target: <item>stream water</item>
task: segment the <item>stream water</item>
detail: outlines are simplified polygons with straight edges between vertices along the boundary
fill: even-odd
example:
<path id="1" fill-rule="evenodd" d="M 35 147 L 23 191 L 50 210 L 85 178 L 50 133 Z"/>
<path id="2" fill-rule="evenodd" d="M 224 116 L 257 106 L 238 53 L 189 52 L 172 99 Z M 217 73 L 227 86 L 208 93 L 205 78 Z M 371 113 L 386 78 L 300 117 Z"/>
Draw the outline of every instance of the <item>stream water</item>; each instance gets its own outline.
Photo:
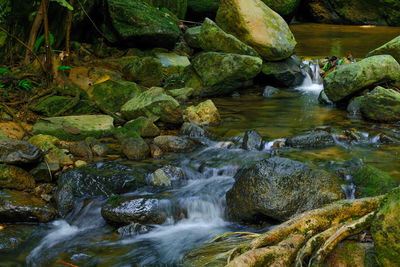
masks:
<path id="1" fill-rule="evenodd" d="M 276 97 L 267 99 L 262 96 L 263 87 L 253 88 L 240 92 L 233 97 L 219 97 L 213 99 L 220 112 L 222 119 L 222 126 L 207 129 L 217 137 L 218 141 L 212 141 L 205 138 L 200 140 L 204 145 L 190 153 L 168 155 L 162 160 L 149 160 L 141 163 L 158 167 L 168 164 L 182 168 L 187 179 L 169 189 L 156 193 L 165 196 L 165 205 L 169 218 L 163 225 L 154 225 L 150 232 L 132 236 L 121 236 L 103 220 L 100 210 L 106 200 L 101 198 L 81 200 L 77 201 L 73 211 L 64 219 L 36 226 L 30 238 L 19 249 L 0 258 L 0 266 L 61 266 L 56 262 L 61 260 L 80 266 L 179 266 L 184 253 L 190 249 L 212 239 L 216 235 L 229 231 L 262 231 L 262 229 L 252 229 L 228 220 L 225 213 L 225 193 L 234 183 L 233 177 L 239 168 L 253 163 L 266 157 L 271 153 L 271 145 L 274 140 L 306 133 L 316 128 L 330 128 L 331 132 L 339 135 L 348 130 L 355 130 L 360 137 L 359 141 L 349 144 L 338 141 L 335 146 L 319 149 L 287 149 L 280 152 L 283 156 L 328 168 L 332 163 L 348 160 L 356 156 L 365 162 L 381 169 L 400 180 L 399 144 L 383 144 L 378 141 L 380 135 L 384 134 L 398 139 L 400 135 L 399 125 L 392 125 L 367 122 L 358 117 L 330 106 L 320 106 L 317 100 L 322 85 L 310 77 L 301 86 L 284 90 Z M 356 56 L 363 56 L 366 52 L 400 34 L 400 28 L 375 27 L 371 28 L 348 26 L 295 25 L 291 27 L 299 43 L 297 53 L 301 56 L 322 57 L 336 52 L 345 53 L 348 49 Z M 227 147 L 227 140 L 239 141 L 244 132 L 250 129 L 256 129 L 263 137 L 265 144 L 263 151 L 244 151 L 237 146 Z M 167 208 L 177 204 L 188 212 L 184 219 L 176 219 Z M 156 194 L 152 188 L 144 188 L 139 191 L 129 193 L 129 195 Z M 120 160 L 117 162 L 134 168 L 139 163 Z M 350 180 L 346 187 L 348 197 L 353 197 Z"/>

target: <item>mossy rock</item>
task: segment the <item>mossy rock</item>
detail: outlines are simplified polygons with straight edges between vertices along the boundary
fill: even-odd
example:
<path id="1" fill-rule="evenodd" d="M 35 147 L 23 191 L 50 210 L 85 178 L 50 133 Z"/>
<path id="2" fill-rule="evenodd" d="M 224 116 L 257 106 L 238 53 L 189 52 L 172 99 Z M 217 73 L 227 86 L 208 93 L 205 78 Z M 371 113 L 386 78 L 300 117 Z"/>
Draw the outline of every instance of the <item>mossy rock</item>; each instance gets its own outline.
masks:
<path id="1" fill-rule="evenodd" d="M 3 164 L 0 164 L 0 188 L 4 188 L 20 190 L 30 189 L 34 188 L 35 184 L 35 180 L 34 179 L 29 173 L 22 169 L 15 166 Z"/>
<path id="2" fill-rule="evenodd" d="M 386 173 L 372 166 L 362 166 L 358 171 L 354 173 L 353 177 L 353 181 L 356 186 L 356 193 L 357 197 L 371 197 L 385 194 L 389 192 L 394 188 L 400 184 L 398 181 Z"/>
<path id="3" fill-rule="evenodd" d="M 156 56 L 161 62 L 164 76 L 169 76 L 175 74 L 182 74 L 185 68 L 191 64 L 187 56 L 181 56 L 177 54 L 173 53 L 156 53 Z"/>
<path id="4" fill-rule="evenodd" d="M 379 47 L 370 52 L 366 55 L 366 57 L 370 57 L 376 55 L 391 55 L 396 61 L 400 63 L 400 36 L 399 36 Z"/>
<path id="5" fill-rule="evenodd" d="M 400 93 L 394 90 L 390 89 L 386 89 L 380 86 L 378 86 L 373 90 L 362 97 L 360 103 L 360 109 L 362 114 L 365 118 L 377 121 L 391 122 L 400 121 Z"/>
<path id="6" fill-rule="evenodd" d="M 267 6 L 276 12 L 283 17 L 288 18 L 290 18 L 292 14 L 293 15 L 300 3 L 300 0 L 283 0 L 279 1 L 273 0 L 262 0 Z"/>
<path id="7" fill-rule="evenodd" d="M 220 0 L 188 0 L 188 13 L 193 16 L 198 17 L 204 17 L 208 16 L 209 17 L 215 17 L 216 14 L 219 6 Z"/>
<path id="8" fill-rule="evenodd" d="M 166 8 L 172 12 L 180 19 L 184 19 L 186 14 L 188 2 L 188 0 L 142 0 L 155 7 L 162 9 L 162 8 Z"/>
<path id="9" fill-rule="evenodd" d="M 157 86 L 161 86 L 164 76 L 163 67 L 162 63 L 158 58 L 150 57 L 145 57 L 141 58 L 139 57 L 133 56 L 128 58 L 124 58 L 125 64 L 122 69 L 122 71 L 126 77 L 130 80 L 147 87 Z"/>
<path id="10" fill-rule="evenodd" d="M 190 47 L 195 48 L 201 48 L 200 46 L 199 39 L 201 28 L 201 26 L 196 26 L 187 29 L 184 35 L 184 39 Z"/>
<path id="11" fill-rule="evenodd" d="M 106 115 L 82 115 L 78 116 L 74 116 L 52 117 L 45 119 L 39 120 L 33 127 L 33 134 L 45 134 L 54 136 L 62 140 L 82 140 L 88 137 L 93 137 L 97 138 L 111 136 L 114 128 L 113 123 L 113 117 Z"/>
<path id="12" fill-rule="evenodd" d="M 377 212 L 371 226 L 371 231 L 375 246 L 374 249 L 375 253 L 375 257 L 380 266 L 389 267 L 395 267 L 400 266 L 400 212 L 399 214 L 400 206 L 400 186 L 389 193 L 382 202 L 380 207 Z"/>
<path id="13" fill-rule="evenodd" d="M 133 130 L 137 131 L 140 136 L 143 137 L 153 137 L 157 136 L 161 133 L 160 132 L 159 128 L 155 125 L 151 119 L 144 117 L 141 116 L 134 120 L 132 120 L 128 122 L 123 127 L 129 130 Z"/>
<path id="14" fill-rule="evenodd" d="M 219 112 L 212 100 L 207 100 L 205 101 L 200 103 L 196 106 L 190 106 L 184 110 L 183 115 L 183 120 L 186 122 L 192 122 L 201 125 L 215 125 L 220 123 L 221 119 Z"/>
<path id="15" fill-rule="evenodd" d="M 49 135 L 42 134 L 38 134 L 33 136 L 29 139 L 28 138 L 28 142 L 42 149 L 43 150 L 42 148 L 46 149 L 46 143 L 49 144 L 56 146 L 59 145 L 60 141 L 57 137 Z"/>
<path id="16" fill-rule="evenodd" d="M 137 83 L 124 81 L 109 80 L 95 85 L 91 91 L 92 98 L 95 103 L 103 110 L 111 112 L 118 112 L 123 104 L 140 93 L 140 88 L 135 84 Z"/>

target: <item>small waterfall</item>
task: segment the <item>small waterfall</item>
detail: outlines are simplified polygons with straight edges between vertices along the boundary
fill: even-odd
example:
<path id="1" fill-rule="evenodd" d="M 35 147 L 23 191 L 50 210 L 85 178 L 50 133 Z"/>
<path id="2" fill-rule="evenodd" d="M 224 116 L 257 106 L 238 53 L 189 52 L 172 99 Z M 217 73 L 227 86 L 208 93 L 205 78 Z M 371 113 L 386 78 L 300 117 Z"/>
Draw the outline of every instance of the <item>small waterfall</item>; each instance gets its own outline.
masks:
<path id="1" fill-rule="evenodd" d="M 346 175 L 345 177 L 345 181 L 349 183 L 341 186 L 344 193 L 346 197 L 346 199 L 355 199 L 355 191 L 356 187 L 352 181 L 352 176 L 350 175 Z"/>
<path id="2" fill-rule="evenodd" d="M 322 79 L 319 73 L 319 66 L 318 61 L 316 58 L 315 60 L 309 61 L 303 61 L 303 64 L 309 66 L 311 70 L 311 72 L 307 71 L 304 69 L 302 69 L 302 73 L 304 74 L 305 78 L 302 84 L 294 89 L 297 90 L 305 92 L 310 92 L 314 93 L 319 94 L 323 89 Z"/>

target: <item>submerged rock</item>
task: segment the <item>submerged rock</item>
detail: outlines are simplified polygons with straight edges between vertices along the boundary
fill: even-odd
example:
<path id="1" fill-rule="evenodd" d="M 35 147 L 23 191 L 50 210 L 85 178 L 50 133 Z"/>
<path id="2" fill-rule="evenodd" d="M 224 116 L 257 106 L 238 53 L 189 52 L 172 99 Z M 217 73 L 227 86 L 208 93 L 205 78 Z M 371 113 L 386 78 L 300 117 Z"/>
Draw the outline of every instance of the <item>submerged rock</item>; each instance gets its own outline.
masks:
<path id="1" fill-rule="evenodd" d="M 325 92 L 325 90 L 322 90 L 319 95 L 318 100 L 320 104 L 328 105 L 332 105 L 333 103 L 328 97 Z"/>
<path id="2" fill-rule="evenodd" d="M 188 139 L 180 137 L 169 135 L 165 135 L 163 136 L 159 136 L 154 139 L 154 144 L 161 148 L 163 151 L 170 152 L 185 152 L 190 150 L 194 148 L 194 143 Z"/>
<path id="3" fill-rule="evenodd" d="M 232 35 L 224 32 L 221 28 L 210 19 L 206 18 L 202 24 L 200 34 L 198 38 L 200 46 L 204 51 L 209 51 L 229 53 L 247 55 L 254 56 L 258 57 L 258 53 L 251 47 L 247 45 Z"/>
<path id="4" fill-rule="evenodd" d="M 132 168 L 122 165 L 110 162 L 106 163 L 99 163 L 89 164 L 83 167 L 75 168 L 64 173 L 60 177 L 58 181 L 58 185 L 60 188 L 67 184 L 71 187 L 74 195 L 78 197 L 85 196 L 110 196 L 114 194 L 118 194 L 130 192 L 146 185 L 146 177 L 149 172 L 152 172 L 145 167 L 139 166 Z"/>
<path id="5" fill-rule="evenodd" d="M 155 121 L 158 117 L 162 122 L 173 123 L 179 123 L 182 119 L 180 104 L 172 97 L 166 94 L 162 88 L 154 87 L 144 92 L 133 98 L 127 102 L 122 106 L 121 111 L 124 117 L 131 120 L 143 116 L 151 118 Z"/>
<path id="6" fill-rule="evenodd" d="M 386 89 L 378 85 L 375 89 L 363 96 L 360 102 L 360 107 L 362 115 L 368 119 L 379 121 L 391 122 L 400 121 L 400 93 L 394 90 L 390 89 Z"/>
<path id="7" fill-rule="evenodd" d="M 330 73 L 324 78 L 324 90 L 329 99 L 335 102 L 339 101 L 360 91 L 365 88 L 379 83 L 400 81 L 400 65 L 392 56 L 386 55 L 380 55 L 367 58 L 355 63 L 345 65 L 341 68 Z"/>
<path id="8" fill-rule="evenodd" d="M 255 130 L 248 130 L 250 131 L 246 131 L 244 136 L 243 141 L 242 148 L 248 150 L 259 150 L 261 147 L 263 141 L 262 138 L 259 133 Z"/>
<path id="9" fill-rule="evenodd" d="M 268 218 L 283 221 L 288 219 L 293 216 L 308 210 L 315 209 L 337 200 L 344 198 L 339 179 L 322 170 L 312 168 L 303 163 L 284 158 L 276 157 L 260 161 L 254 166 L 248 169 L 242 169 L 235 177 L 236 181 L 231 190 L 227 192 L 226 197 L 229 215 L 235 220 L 251 222 L 262 220 Z"/>
<path id="10" fill-rule="evenodd" d="M 17 248 L 30 238 L 31 235 L 34 230 L 35 226 L 29 225 L 12 225 L 6 224 L 8 225 L 1 225 L 0 238 L 0 253 L 6 253 L 11 251 Z"/>
<path id="11" fill-rule="evenodd" d="M 282 92 L 278 89 L 274 87 L 270 86 L 266 86 L 263 92 L 263 97 L 268 98 L 270 98 L 281 93 Z"/>
<path id="12" fill-rule="evenodd" d="M 333 136 L 329 133 L 325 131 L 314 131 L 310 133 L 305 135 L 304 135 L 293 137 L 287 139 L 285 144 L 288 146 L 298 148 L 315 148 L 320 147 L 333 146 L 335 143 Z"/>
<path id="13" fill-rule="evenodd" d="M 0 163 L 17 164 L 29 164 L 38 163 L 42 159 L 43 155 L 42 151 L 37 147 L 25 141 L 21 141 L 14 139 L 2 139 L 0 142 Z"/>
<path id="14" fill-rule="evenodd" d="M 112 136 L 112 130 L 114 129 L 113 120 L 112 116 L 104 115 L 82 115 L 78 116 L 74 116 L 52 117 L 40 120 L 33 126 L 33 134 L 45 134 L 55 136 L 62 140 L 82 140 L 88 137 L 100 138 L 101 137 Z"/>
<path id="15" fill-rule="evenodd" d="M 355 114 L 361 114 L 361 103 L 364 96 L 358 96 L 360 97 L 356 97 L 351 100 L 346 108 L 349 113 L 354 115 Z"/>
<path id="16" fill-rule="evenodd" d="M 156 170 L 150 177 L 149 180 L 150 184 L 157 187 L 162 186 L 169 186 L 174 182 L 180 181 L 184 179 L 185 179 L 185 175 L 184 171 L 180 168 L 174 166 L 168 165 L 166 165 L 161 168 Z"/>
<path id="17" fill-rule="evenodd" d="M 35 179 L 26 171 L 22 169 L 15 166 L 12 166 L 4 164 L 0 164 L 0 188 L 4 188 L 20 190 L 31 189 L 35 187 Z"/>
<path id="18" fill-rule="evenodd" d="M 139 224 L 140 223 L 131 223 L 131 224 L 118 228 L 117 231 L 121 237 L 134 236 L 140 234 L 144 234 L 150 231 L 152 228 L 148 226 Z"/>
<path id="19" fill-rule="evenodd" d="M 47 222 L 52 220 L 55 216 L 55 209 L 40 199 L 35 197 L 30 194 L 23 192 L 8 190 L 2 190 L 0 193 L 0 222 Z"/>
<path id="20" fill-rule="evenodd" d="M 370 52 L 365 56 L 368 57 L 369 57 L 377 55 L 391 55 L 396 61 L 400 63 L 400 36 L 399 36 L 379 47 Z"/>
<path id="21" fill-rule="evenodd" d="M 399 241 L 400 231 L 400 216 L 399 212 L 400 206 L 400 188 L 398 187 L 386 196 L 376 214 L 371 227 L 371 231 L 375 246 L 374 245 L 375 257 L 380 266 L 391 267 L 400 266 L 400 245 Z"/>
<path id="22" fill-rule="evenodd" d="M 192 122 L 201 125 L 219 124 L 221 120 L 218 110 L 214 104 L 212 100 L 207 100 L 205 101 L 200 103 L 196 106 L 190 106 L 184 110 L 183 115 L 183 120 L 187 122 Z"/>
<path id="23" fill-rule="evenodd" d="M 262 2 L 258 0 L 221 0 L 216 19 L 218 25 L 225 31 L 234 35 L 240 40 L 254 48 L 263 59 L 273 61 L 285 59 L 293 53 L 296 43 L 295 39 L 284 19 Z"/>

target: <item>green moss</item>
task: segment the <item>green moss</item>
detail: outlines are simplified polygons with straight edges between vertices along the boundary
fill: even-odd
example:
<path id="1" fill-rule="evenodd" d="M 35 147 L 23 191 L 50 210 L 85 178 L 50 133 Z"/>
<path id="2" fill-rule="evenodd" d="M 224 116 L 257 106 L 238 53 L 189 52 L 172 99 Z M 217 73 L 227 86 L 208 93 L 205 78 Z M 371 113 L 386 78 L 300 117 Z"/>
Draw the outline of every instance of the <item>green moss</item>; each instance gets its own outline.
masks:
<path id="1" fill-rule="evenodd" d="M 144 0 L 142 1 L 146 2 L 151 5 L 158 8 L 166 8 L 172 12 L 180 19 L 184 19 L 186 14 L 187 8 L 187 4 L 188 6 L 187 0 Z"/>
<path id="2" fill-rule="evenodd" d="M 126 61 L 126 65 L 122 69 L 123 73 L 132 81 L 134 81 L 140 84 L 148 87 L 157 86 L 161 86 L 164 77 L 162 64 L 160 60 L 156 58 L 150 57 L 145 57 L 141 58 L 137 57 L 131 57 Z"/>
<path id="3" fill-rule="evenodd" d="M 381 195 L 389 192 L 400 183 L 386 173 L 372 166 L 362 166 L 353 176 L 353 181 L 356 186 L 357 190 L 357 194 L 361 197 L 369 197 Z"/>

